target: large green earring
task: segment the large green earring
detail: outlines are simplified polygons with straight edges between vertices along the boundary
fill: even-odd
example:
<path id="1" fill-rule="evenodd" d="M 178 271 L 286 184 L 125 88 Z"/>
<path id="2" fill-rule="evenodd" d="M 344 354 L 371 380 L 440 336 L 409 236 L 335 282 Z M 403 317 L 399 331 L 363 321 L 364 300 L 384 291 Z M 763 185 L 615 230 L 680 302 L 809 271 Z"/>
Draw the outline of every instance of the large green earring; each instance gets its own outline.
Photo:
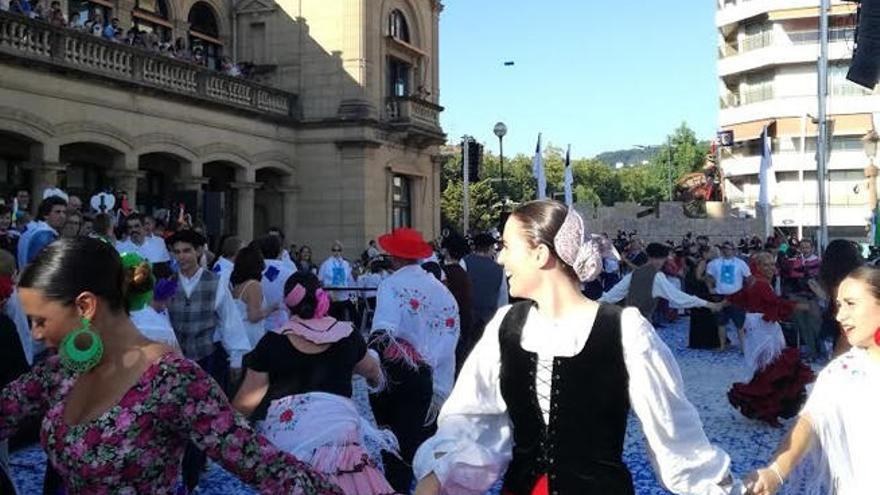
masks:
<path id="1" fill-rule="evenodd" d="M 62 365 L 69 370 L 76 373 L 83 373 L 95 367 L 101 360 L 103 353 L 103 344 L 98 334 L 90 329 L 90 321 L 86 318 L 81 318 L 81 327 L 69 333 L 62 341 L 60 346 L 59 353 Z M 86 338 L 91 342 L 87 348 L 82 349 L 77 346 L 77 341 Z"/>

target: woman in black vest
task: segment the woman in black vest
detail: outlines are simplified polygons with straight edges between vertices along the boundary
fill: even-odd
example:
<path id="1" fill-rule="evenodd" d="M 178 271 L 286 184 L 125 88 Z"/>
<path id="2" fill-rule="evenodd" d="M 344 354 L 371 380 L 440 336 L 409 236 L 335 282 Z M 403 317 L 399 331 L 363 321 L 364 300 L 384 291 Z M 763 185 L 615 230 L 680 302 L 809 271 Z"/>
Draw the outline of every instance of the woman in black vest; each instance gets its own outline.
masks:
<path id="1" fill-rule="evenodd" d="M 557 202 L 544 200 L 527 203 L 513 212 L 504 229 L 503 247 L 499 257 L 509 280 L 511 295 L 528 300 L 499 310 L 465 364 L 455 388 L 440 413 L 437 434 L 422 445 L 414 459 L 414 470 L 419 480 L 416 495 L 455 494 L 482 494 L 504 473 L 503 494 L 633 495 L 632 478 L 622 459 L 627 417 L 631 407 L 641 420 L 658 474 L 666 488 L 678 494 L 722 495 L 735 492 L 728 455 L 708 442 L 695 409 L 684 396 L 681 376 L 672 354 L 636 308 L 623 309 L 590 301 L 580 293 L 579 283 L 596 277 L 603 268 L 598 246 L 587 238 L 581 216 Z"/>

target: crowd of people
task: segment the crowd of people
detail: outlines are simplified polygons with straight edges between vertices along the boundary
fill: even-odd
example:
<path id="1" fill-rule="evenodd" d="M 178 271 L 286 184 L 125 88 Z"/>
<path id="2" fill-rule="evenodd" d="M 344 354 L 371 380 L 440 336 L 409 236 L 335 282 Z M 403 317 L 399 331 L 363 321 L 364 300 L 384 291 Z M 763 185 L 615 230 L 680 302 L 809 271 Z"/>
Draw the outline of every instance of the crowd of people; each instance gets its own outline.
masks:
<path id="1" fill-rule="evenodd" d="M 309 245 L 287 244 L 283 231 L 272 229 L 256 239 L 208 239 L 202 224 L 185 213 L 149 216 L 130 210 L 122 197 L 82 199 L 51 188 L 35 210 L 25 190 L 0 207 L 0 387 L 0 490 L 13 494 L 4 441 L 25 442 L 38 436 L 48 456 L 44 493 L 193 493 L 209 457 L 262 493 L 370 494 L 482 494 L 501 479 L 503 494 L 633 494 L 633 481 L 621 455 L 629 411 L 639 418 L 662 485 L 676 494 L 774 494 L 812 448 L 822 453 L 829 476 L 813 480 L 847 495 L 872 493 L 871 460 L 879 437 L 869 423 L 880 409 L 874 390 L 880 377 L 880 271 L 866 265 L 855 243 L 834 240 L 820 258 L 810 240 L 771 239 L 713 243 L 706 235 L 644 245 L 636 233 L 592 234 L 579 213 L 555 201 L 534 201 L 515 208 L 498 234 L 460 235 L 450 229 L 435 241 L 410 228 L 395 228 L 347 259 L 343 242 L 333 242 L 320 264 Z M 677 361 L 660 336 L 666 323 L 689 314 L 691 347 L 711 352 L 740 351 L 752 380 L 730 385 L 729 403 L 747 417 L 780 427 L 780 418 L 799 418 L 771 463 L 740 481 L 732 473 L 730 456 L 706 437 L 697 410 L 687 399 Z M 365 420 L 351 399 L 356 385 L 366 387 L 375 423 Z M 119 204 L 118 210 L 94 212 L 94 205 Z M 372 456 L 367 445 L 379 446 L 381 457 Z"/>
<path id="2" fill-rule="evenodd" d="M 54 0 L 46 7 L 42 0 L 0 0 L 0 10 L 22 15 L 31 19 L 43 21 L 55 27 L 66 28 L 90 34 L 114 42 L 130 46 L 171 58 L 211 68 L 233 77 L 249 77 L 253 68 L 251 64 L 238 64 L 227 56 L 222 56 L 214 65 L 204 45 L 196 41 L 189 46 L 185 38 L 179 37 L 173 42 L 167 34 L 161 34 L 153 29 L 141 28 L 136 24 L 126 28 L 120 25 L 120 20 L 116 17 L 107 17 L 100 11 L 92 11 L 85 19 L 79 11 L 70 11 L 69 16 L 64 13 L 60 1 Z"/>

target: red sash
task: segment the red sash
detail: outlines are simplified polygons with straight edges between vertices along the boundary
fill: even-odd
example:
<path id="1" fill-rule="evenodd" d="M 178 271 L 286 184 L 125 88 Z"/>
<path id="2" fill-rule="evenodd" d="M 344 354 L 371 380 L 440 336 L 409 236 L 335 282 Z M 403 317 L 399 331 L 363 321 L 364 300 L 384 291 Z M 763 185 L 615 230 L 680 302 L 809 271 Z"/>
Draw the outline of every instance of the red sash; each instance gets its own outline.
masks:
<path id="1" fill-rule="evenodd" d="M 532 490 L 530 495 L 549 495 L 548 479 L 547 475 L 542 475 L 538 480 Z M 516 495 L 510 492 L 504 492 L 503 495 Z"/>

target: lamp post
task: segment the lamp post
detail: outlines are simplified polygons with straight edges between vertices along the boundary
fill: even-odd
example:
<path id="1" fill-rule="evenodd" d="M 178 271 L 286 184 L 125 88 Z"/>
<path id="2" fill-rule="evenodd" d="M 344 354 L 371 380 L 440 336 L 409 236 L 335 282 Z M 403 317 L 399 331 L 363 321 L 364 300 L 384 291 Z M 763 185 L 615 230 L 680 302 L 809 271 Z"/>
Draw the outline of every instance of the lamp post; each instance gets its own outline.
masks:
<path id="1" fill-rule="evenodd" d="M 507 132 L 507 127 L 502 121 L 495 124 L 493 131 L 499 140 L 500 173 L 501 177 L 502 200 L 505 207 L 507 203 L 507 192 L 504 171 L 503 139 Z"/>
<path id="2" fill-rule="evenodd" d="M 862 138 L 866 155 L 869 160 L 869 164 L 865 167 L 864 172 L 867 183 L 868 206 L 871 223 L 868 231 L 873 232 L 876 228 L 876 218 L 878 197 L 877 190 L 877 183 L 878 169 L 874 164 L 878 149 L 878 142 L 880 142 L 880 136 L 876 131 L 872 130 Z M 868 240 L 873 243 L 877 236 L 875 231 L 873 238 Z"/>

